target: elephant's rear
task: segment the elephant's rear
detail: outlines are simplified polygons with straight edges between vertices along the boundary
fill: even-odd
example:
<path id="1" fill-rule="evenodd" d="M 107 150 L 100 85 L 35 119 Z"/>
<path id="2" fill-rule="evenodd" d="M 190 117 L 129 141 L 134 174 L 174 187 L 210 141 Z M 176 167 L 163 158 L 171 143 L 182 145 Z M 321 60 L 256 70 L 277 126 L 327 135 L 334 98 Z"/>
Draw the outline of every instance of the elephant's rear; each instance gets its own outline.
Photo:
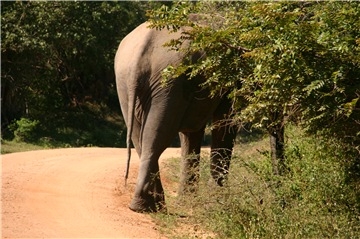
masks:
<path id="1" fill-rule="evenodd" d="M 143 60 L 141 56 L 146 48 L 147 42 L 146 38 L 148 38 L 149 32 L 144 24 L 143 24 L 138 27 L 132 32 L 123 39 L 120 44 L 115 57 L 114 65 L 116 80 L 117 90 L 124 119 L 128 126 L 128 114 L 132 107 L 128 105 L 134 100 L 131 98 L 136 97 L 131 95 L 135 93 L 135 89 L 137 85 L 137 78 L 142 74 L 141 70 L 147 70 L 139 67 L 143 64 L 139 62 Z"/>
<path id="2" fill-rule="evenodd" d="M 154 84 L 160 84 L 161 71 L 169 65 L 178 65 L 183 57 L 183 52 L 170 51 L 162 45 L 170 40 L 170 39 L 179 37 L 181 33 L 179 32 L 170 34 L 166 29 L 159 31 L 154 29 L 148 28 L 148 23 L 143 23 L 124 38 L 120 44 L 115 57 L 115 62 L 114 66 L 115 70 L 117 89 L 118 94 L 123 115 L 127 123 L 132 106 L 134 94 L 138 92 L 141 87 L 142 91 L 150 90 L 155 88 Z M 142 92 L 143 95 L 154 93 Z"/>
<path id="3" fill-rule="evenodd" d="M 147 29 L 145 24 L 142 24 L 122 40 L 115 56 L 114 67 L 116 79 L 117 91 L 123 116 L 124 119 L 127 126 L 127 147 L 128 153 L 127 166 L 125 178 L 125 184 L 128 177 L 129 167 L 131 155 L 131 140 L 134 122 L 135 113 L 136 89 L 138 86 L 138 79 L 142 74 L 146 74 L 147 69 L 139 67 L 144 59 L 142 56 L 146 51 L 148 40 L 151 34 Z"/>
<path id="4" fill-rule="evenodd" d="M 163 98 L 167 90 L 161 86 L 161 72 L 169 65 L 176 65 L 180 63 L 183 58 L 183 52 L 179 51 L 171 51 L 167 48 L 163 47 L 164 43 L 181 36 L 181 32 L 171 33 L 165 29 L 161 31 L 149 28 L 147 23 L 143 23 L 124 38 L 120 44 L 115 57 L 115 62 L 114 66 L 115 70 L 117 90 L 121 108 L 125 122 L 127 126 L 127 143 L 130 156 L 130 140 L 132 140 L 139 155 L 142 150 L 142 135 L 148 111 L 147 110 L 150 106 L 150 102 L 157 98 Z"/>

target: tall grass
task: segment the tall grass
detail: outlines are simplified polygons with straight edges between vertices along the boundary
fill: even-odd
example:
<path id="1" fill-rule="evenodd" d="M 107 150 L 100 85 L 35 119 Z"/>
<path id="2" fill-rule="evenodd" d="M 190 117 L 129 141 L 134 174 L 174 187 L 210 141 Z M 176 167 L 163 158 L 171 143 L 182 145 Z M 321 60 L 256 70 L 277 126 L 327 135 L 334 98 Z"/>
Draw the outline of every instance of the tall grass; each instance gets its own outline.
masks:
<path id="1" fill-rule="evenodd" d="M 268 151 L 268 139 L 264 139 L 257 142 L 237 146 L 226 186 L 221 188 L 212 185 L 209 173 L 208 156 L 202 160 L 200 185 L 196 194 L 180 198 L 168 195 L 169 210 L 173 214 L 160 216 L 162 223 L 171 222 L 168 228 L 186 228 L 186 230 L 174 229 L 179 238 L 205 237 L 214 238 L 359 238 L 360 232 L 360 189 L 358 181 L 349 179 L 349 164 L 350 160 L 341 145 L 336 142 L 317 137 L 306 136 L 298 127 L 288 127 L 287 132 L 286 165 L 288 170 L 284 176 L 274 176 L 272 172 L 271 161 Z M 174 179 L 178 172 L 179 160 L 168 163 L 167 177 Z"/>

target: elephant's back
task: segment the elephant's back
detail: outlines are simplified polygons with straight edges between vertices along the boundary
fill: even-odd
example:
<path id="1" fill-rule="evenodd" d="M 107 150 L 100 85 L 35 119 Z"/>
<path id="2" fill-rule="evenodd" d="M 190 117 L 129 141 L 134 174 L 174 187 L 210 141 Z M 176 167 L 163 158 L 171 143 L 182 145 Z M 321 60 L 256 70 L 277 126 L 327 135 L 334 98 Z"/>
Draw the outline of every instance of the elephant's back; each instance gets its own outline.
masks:
<path id="1" fill-rule="evenodd" d="M 176 39 L 181 36 L 181 32 L 171 33 L 166 29 L 158 30 L 149 28 L 149 23 L 145 22 L 136 28 L 123 39 L 120 44 L 115 57 L 115 71 L 122 71 L 131 70 L 136 73 L 145 72 L 145 74 L 150 75 L 154 74 L 164 69 L 169 65 L 178 65 L 183 58 L 183 53 L 180 51 L 173 51 L 163 45 L 172 39 Z"/>
<path id="2" fill-rule="evenodd" d="M 131 71 L 135 70 L 135 67 L 140 67 L 139 62 L 142 58 L 142 55 L 146 53 L 146 50 L 149 45 L 151 37 L 151 32 L 147 27 L 147 23 L 143 23 L 131 32 L 121 41 L 116 54 L 114 64 L 115 72 L 119 77 L 123 76 L 128 78 L 131 73 Z"/>

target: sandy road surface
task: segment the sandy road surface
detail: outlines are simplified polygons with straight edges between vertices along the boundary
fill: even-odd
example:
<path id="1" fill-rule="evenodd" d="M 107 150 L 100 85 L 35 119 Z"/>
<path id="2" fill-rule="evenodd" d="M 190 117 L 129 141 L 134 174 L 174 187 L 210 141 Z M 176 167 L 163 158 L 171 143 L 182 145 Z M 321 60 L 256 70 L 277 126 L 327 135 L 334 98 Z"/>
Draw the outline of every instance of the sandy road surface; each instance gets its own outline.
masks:
<path id="1" fill-rule="evenodd" d="M 68 149 L 43 150 L 2 155 L 2 190 L 1 194 L 2 210 L 2 238 L 141 238 L 161 238 L 160 234 L 149 215 L 135 213 L 128 209 L 135 185 L 139 160 L 135 152 L 133 153 L 128 185 L 125 190 L 124 185 L 124 173 L 126 161 L 126 149 L 104 148 L 72 148 Z M 162 154 L 162 159 L 180 156 L 180 149 L 170 148 Z"/>

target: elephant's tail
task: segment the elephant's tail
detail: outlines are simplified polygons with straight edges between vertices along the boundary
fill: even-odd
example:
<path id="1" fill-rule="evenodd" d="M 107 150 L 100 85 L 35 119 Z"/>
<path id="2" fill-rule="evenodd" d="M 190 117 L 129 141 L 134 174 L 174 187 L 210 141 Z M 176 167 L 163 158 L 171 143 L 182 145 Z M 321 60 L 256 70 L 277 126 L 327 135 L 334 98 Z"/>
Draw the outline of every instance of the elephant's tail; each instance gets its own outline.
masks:
<path id="1" fill-rule="evenodd" d="M 127 146 L 127 161 L 125 177 L 125 187 L 127 184 L 127 182 L 129 171 L 131 156 L 131 140 L 133 128 L 135 113 L 135 99 L 136 99 L 135 95 L 135 91 L 130 91 L 128 101 L 128 119 L 127 136 L 127 141 L 126 139 Z"/>

